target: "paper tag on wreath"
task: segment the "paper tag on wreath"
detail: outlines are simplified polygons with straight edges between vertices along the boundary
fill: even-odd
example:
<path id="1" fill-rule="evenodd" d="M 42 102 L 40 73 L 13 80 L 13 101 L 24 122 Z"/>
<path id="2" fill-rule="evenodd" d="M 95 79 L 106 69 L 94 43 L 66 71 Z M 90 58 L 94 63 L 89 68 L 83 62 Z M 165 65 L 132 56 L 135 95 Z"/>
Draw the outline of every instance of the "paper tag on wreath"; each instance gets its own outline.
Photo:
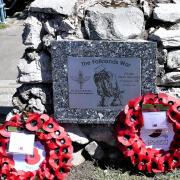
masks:
<path id="1" fill-rule="evenodd" d="M 153 148 L 158 150 L 161 149 L 168 150 L 172 141 L 173 141 L 174 133 L 173 127 L 171 123 L 168 123 L 168 128 L 166 129 L 156 129 L 152 130 L 146 129 L 143 127 L 142 127 L 140 132 L 140 136 L 146 145 L 146 148 Z"/>
<path id="2" fill-rule="evenodd" d="M 168 128 L 168 124 L 167 120 L 166 113 L 165 111 L 160 111 L 162 112 L 143 112 L 144 126 L 145 129 L 166 129 Z"/>
<path id="3" fill-rule="evenodd" d="M 156 129 L 166 129 L 168 128 L 168 124 L 166 115 L 166 111 L 168 108 L 168 106 L 164 106 L 163 104 L 143 104 L 142 107 L 142 113 L 144 121 L 144 128 L 146 129 L 150 129 L 148 130 L 153 129 L 151 130 Z"/>
<path id="4" fill-rule="evenodd" d="M 13 159 L 15 163 L 15 169 L 17 170 L 21 170 L 26 172 L 29 171 L 34 171 L 39 169 L 39 167 L 44 160 L 46 156 L 46 154 L 44 146 L 38 141 L 36 141 L 34 145 L 34 152 L 33 156 L 29 155 L 19 154 L 13 154 Z"/>
<path id="5" fill-rule="evenodd" d="M 11 132 L 9 147 L 8 151 L 11 153 L 25 154 L 32 155 L 33 155 L 33 151 L 34 147 L 35 136 L 34 134 L 30 134 L 15 132 Z"/>

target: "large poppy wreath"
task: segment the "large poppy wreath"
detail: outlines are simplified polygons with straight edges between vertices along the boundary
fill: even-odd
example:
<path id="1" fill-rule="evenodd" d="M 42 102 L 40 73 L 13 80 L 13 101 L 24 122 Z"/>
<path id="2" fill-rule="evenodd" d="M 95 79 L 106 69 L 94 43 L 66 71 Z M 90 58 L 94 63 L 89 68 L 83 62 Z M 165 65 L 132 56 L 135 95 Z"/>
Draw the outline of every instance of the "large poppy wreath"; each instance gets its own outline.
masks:
<path id="1" fill-rule="evenodd" d="M 51 117 L 45 114 L 40 115 L 35 113 L 25 113 L 27 114 L 14 115 L 11 119 L 0 126 L 0 175 L 1 179 L 15 180 L 22 179 L 20 180 L 33 179 L 36 177 L 40 179 L 59 179 L 61 180 L 65 178 L 70 170 L 71 166 L 72 154 L 73 150 L 72 143 L 70 139 L 65 131 L 63 127 L 62 127 Z M 38 147 L 35 146 L 33 156 L 28 155 L 24 155 L 24 160 L 25 164 L 21 165 L 22 167 L 23 170 L 15 167 L 19 164 L 14 160 L 19 156 L 8 153 L 7 149 L 8 149 L 11 134 L 13 131 L 30 133 L 35 135 L 35 142 L 40 144 L 41 151 L 45 151 L 41 154 L 45 153 L 44 158 L 39 165 L 37 169 L 34 169 L 36 163 L 40 160 L 40 156 L 38 153 Z M 24 170 L 25 165 L 33 169 L 31 170 Z"/>
<path id="2" fill-rule="evenodd" d="M 128 105 L 126 105 L 124 111 L 120 112 L 121 113 L 117 116 L 116 127 L 116 131 L 118 146 L 119 150 L 123 153 L 125 157 L 129 157 L 133 165 L 137 167 L 141 171 L 152 173 L 156 173 L 161 172 L 170 171 L 180 166 L 180 100 L 176 98 L 168 96 L 167 94 L 162 93 L 158 94 L 147 94 L 129 101 Z M 156 105 L 163 105 L 163 107 L 167 107 L 166 115 L 168 122 L 172 127 L 172 131 L 174 132 L 174 136 L 172 136 L 172 140 L 170 143 L 168 150 L 153 148 L 146 145 L 141 136 L 141 130 L 144 125 L 144 121 L 142 113 L 142 109 L 143 105 L 150 105 L 156 107 Z"/>

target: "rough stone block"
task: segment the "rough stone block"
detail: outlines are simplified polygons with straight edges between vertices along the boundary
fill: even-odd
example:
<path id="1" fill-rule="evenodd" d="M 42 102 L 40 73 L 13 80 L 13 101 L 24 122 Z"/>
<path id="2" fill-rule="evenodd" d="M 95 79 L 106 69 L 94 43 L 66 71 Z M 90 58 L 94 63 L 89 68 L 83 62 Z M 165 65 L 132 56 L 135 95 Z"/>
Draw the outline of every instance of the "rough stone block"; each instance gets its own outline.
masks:
<path id="1" fill-rule="evenodd" d="M 70 124 L 66 125 L 66 124 L 62 126 L 66 129 L 66 131 L 70 137 L 72 141 L 77 143 L 80 144 L 85 144 L 89 143 L 89 140 L 86 136 L 80 129 L 78 126 L 79 125 L 72 125 Z"/>
<path id="2" fill-rule="evenodd" d="M 72 163 L 74 167 L 78 166 L 83 163 L 85 162 L 85 159 L 82 155 L 82 153 L 83 149 L 81 150 L 77 151 L 79 152 L 73 153 L 73 156 Z"/>
<path id="3" fill-rule="evenodd" d="M 162 27 L 158 29 L 153 33 L 149 36 L 150 39 L 158 42 L 162 43 L 162 44 L 164 48 L 168 48 L 179 47 L 180 45 L 180 27 L 179 29 L 171 30 L 173 29 L 168 30 L 164 28 L 162 28 Z"/>
<path id="4" fill-rule="evenodd" d="M 19 76 L 18 78 L 19 82 L 24 83 L 30 83 L 35 82 L 33 83 L 42 82 L 51 82 L 52 78 L 51 71 L 51 63 L 50 58 L 46 53 L 42 52 L 39 54 L 39 58 L 40 59 L 29 62 L 25 60 L 27 59 L 20 59 L 19 61 L 18 68 L 19 72 Z"/>
<path id="5" fill-rule="evenodd" d="M 106 7 L 99 5 L 95 5 L 95 6 L 88 9 L 87 9 L 86 13 L 85 22 L 85 26 L 89 39 L 120 39 L 118 40 L 130 39 L 141 38 L 144 31 L 144 17 L 143 12 L 139 9 L 135 7 L 119 7 L 115 8 L 111 7 L 106 8 Z"/>
<path id="6" fill-rule="evenodd" d="M 46 113 L 52 114 L 53 103 L 52 102 L 52 88 L 50 84 L 25 84 L 16 89 L 18 90 L 16 91 L 15 95 L 14 93 L 12 100 L 13 104 L 13 106 L 21 111 L 27 110 L 25 111 L 32 110 L 33 112 Z"/>
<path id="7" fill-rule="evenodd" d="M 102 159 L 103 155 L 104 157 L 104 152 L 100 146 L 94 141 L 90 143 L 85 147 L 85 149 L 91 157 L 95 158 L 96 159 Z"/>
<path id="8" fill-rule="evenodd" d="M 167 63 L 167 67 L 170 69 L 180 70 L 180 50 L 173 50 L 175 51 L 170 51 L 168 54 Z"/>
<path id="9" fill-rule="evenodd" d="M 51 14 L 58 14 L 67 15 L 69 16 L 73 14 L 75 9 L 75 5 L 77 1 L 78 0 L 35 0 L 35 1 L 31 3 L 30 7 L 30 11 L 37 12 L 41 12 Z"/>
<path id="10" fill-rule="evenodd" d="M 153 18 L 159 20 L 167 22 L 171 22 L 174 23 L 180 20 L 180 5 L 171 3 L 165 4 L 159 4 L 161 3 L 157 4 L 157 8 L 156 6 L 153 13 Z"/>
<path id="11" fill-rule="evenodd" d="M 26 19 L 25 24 L 25 28 L 23 34 L 23 42 L 26 46 L 27 48 L 38 49 L 40 47 L 41 43 L 41 39 L 42 23 L 34 16 L 30 16 Z"/>
<path id="12" fill-rule="evenodd" d="M 170 73 L 166 73 L 162 78 L 162 84 L 165 86 L 169 86 L 173 87 L 180 86 L 180 72 L 168 72 Z"/>

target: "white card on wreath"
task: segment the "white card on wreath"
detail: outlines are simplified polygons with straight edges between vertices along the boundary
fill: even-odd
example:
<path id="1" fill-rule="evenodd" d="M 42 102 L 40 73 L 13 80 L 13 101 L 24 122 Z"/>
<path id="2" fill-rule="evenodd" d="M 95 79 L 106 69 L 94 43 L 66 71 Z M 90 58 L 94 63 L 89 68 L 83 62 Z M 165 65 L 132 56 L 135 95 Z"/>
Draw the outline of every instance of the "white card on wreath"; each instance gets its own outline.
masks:
<path id="1" fill-rule="evenodd" d="M 166 115 L 166 111 L 161 111 L 159 112 L 143 112 L 144 126 L 145 129 L 166 129 L 168 128 L 168 124 Z"/>
<path id="2" fill-rule="evenodd" d="M 15 132 L 11 132 L 9 147 L 8 151 L 11 153 L 25 154 L 32 155 L 33 155 L 33 150 L 34 146 L 35 136 L 34 134 L 30 134 Z"/>

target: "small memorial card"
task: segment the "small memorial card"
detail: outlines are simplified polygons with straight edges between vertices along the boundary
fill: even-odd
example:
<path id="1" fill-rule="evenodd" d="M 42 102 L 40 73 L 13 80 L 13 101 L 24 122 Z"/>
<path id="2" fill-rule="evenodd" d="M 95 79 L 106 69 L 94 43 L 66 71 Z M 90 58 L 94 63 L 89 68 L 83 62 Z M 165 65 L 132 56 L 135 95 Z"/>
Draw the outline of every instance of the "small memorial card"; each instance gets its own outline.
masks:
<path id="1" fill-rule="evenodd" d="M 168 128 L 168 124 L 166 115 L 166 111 L 161 111 L 159 112 L 143 112 L 144 126 L 145 129 L 166 129 Z"/>
<path id="2" fill-rule="evenodd" d="M 9 152 L 12 153 L 24 154 L 33 155 L 33 151 L 34 147 L 35 136 L 34 134 L 30 134 L 15 132 L 11 132 L 9 147 Z"/>

